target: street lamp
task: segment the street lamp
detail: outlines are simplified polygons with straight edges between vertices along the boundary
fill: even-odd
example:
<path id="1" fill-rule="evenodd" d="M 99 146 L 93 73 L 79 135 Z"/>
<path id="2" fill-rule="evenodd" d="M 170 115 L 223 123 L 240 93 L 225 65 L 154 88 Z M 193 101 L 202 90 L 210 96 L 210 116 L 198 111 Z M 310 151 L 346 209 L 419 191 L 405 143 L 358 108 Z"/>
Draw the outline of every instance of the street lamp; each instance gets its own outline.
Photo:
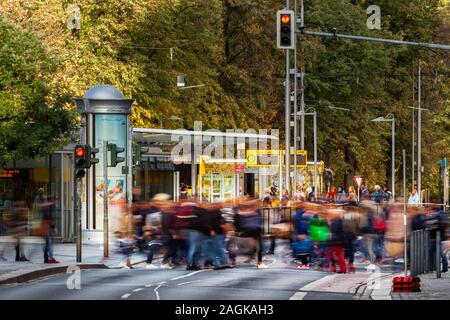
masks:
<path id="1" fill-rule="evenodd" d="M 392 124 L 392 150 L 391 161 L 392 165 L 391 172 L 391 181 L 392 185 L 391 187 L 393 200 L 395 203 L 395 118 L 392 114 L 390 118 L 383 117 L 379 117 L 371 120 L 373 122 L 391 122 Z"/>

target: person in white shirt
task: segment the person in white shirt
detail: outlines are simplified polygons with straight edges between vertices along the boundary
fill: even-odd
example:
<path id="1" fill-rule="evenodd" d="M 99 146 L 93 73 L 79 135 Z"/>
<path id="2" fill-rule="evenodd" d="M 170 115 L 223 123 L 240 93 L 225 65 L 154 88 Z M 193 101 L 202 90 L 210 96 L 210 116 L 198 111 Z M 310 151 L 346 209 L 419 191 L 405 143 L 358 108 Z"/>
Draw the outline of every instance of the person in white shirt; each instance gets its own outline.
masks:
<path id="1" fill-rule="evenodd" d="M 419 196 L 416 189 L 413 189 L 412 193 L 410 195 L 408 200 L 408 204 L 417 205 L 419 204 L 420 200 Z"/>

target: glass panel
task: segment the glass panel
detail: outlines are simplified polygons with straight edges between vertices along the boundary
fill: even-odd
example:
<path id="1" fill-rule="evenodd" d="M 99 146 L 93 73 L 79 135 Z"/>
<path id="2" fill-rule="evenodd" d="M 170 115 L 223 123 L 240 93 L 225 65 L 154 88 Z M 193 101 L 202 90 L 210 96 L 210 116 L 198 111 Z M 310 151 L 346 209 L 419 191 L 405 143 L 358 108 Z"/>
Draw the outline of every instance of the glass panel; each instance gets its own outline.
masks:
<path id="1" fill-rule="evenodd" d="M 227 199 L 233 198 L 234 192 L 234 176 L 224 176 L 223 191 L 224 198 Z"/>
<path id="2" fill-rule="evenodd" d="M 202 189 L 204 199 L 210 200 L 211 190 L 211 176 L 209 175 L 205 175 L 202 177 L 203 183 Z"/>

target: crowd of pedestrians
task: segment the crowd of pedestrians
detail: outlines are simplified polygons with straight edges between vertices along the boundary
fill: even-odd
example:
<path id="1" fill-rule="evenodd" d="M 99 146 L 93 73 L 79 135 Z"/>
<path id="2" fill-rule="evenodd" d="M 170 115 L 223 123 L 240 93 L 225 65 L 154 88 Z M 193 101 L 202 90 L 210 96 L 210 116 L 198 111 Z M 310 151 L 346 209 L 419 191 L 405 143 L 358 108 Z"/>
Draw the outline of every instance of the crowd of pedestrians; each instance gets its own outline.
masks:
<path id="1" fill-rule="evenodd" d="M 304 191 L 299 185 L 292 201 L 287 193 L 280 198 L 274 188 L 265 189 L 262 200 L 249 198 L 214 203 L 200 202 L 186 194 L 177 202 L 172 202 L 167 194 L 156 194 L 151 201 L 138 201 L 133 204 L 129 234 L 134 241 L 129 241 L 138 251 L 147 255 L 147 269 L 183 267 L 189 270 L 198 270 L 204 268 L 224 269 L 236 267 L 236 257 L 242 255 L 247 257 L 247 262 L 253 261 L 258 268 L 266 268 L 262 256 L 274 253 L 276 239 L 288 239 L 292 252 L 291 256 L 300 269 L 311 269 L 342 273 L 355 272 L 355 255 L 358 251 L 362 263 L 380 264 L 403 258 L 403 204 L 392 203 L 392 195 L 377 185 L 371 194 L 365 187 L 358 198 L 353 188 L 349 188 L 347 193 L 343 188 L 330 188 L 330 192 L 323 197 L 316 197 L 312 188 Z M 423 228 L 442 231 L 444 241 L 447 226 L 444 212 L 436 206 L 421 207 L 408 204 L 408 236 L 411 231 Z M 118 238 L 118 245 L 128 258 L 131 252 L 124 243 L 131 237 Z M 448 268 L 446 257 L 442 254 L 442 271 L 446 272 Z M 156 264 L 154 258 L 158 252 L 163 262 Z M 288 217 L 283 213 L 288 209 Z M 267 223 L 272 227 L 266 228 Z"/>

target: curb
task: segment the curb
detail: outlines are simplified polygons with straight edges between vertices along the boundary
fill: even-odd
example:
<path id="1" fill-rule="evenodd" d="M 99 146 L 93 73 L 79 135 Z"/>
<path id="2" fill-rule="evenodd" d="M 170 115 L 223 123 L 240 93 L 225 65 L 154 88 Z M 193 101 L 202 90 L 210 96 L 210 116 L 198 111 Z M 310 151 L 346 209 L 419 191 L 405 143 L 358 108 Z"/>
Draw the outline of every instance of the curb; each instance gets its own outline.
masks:
<path id="1" fill-rule="evenodd" d="M 104 264 L 95 263 L 91 264 L 78 264 L 74 264 L 47 268 L 35 270 L 26 273 L 11 277 L 6 279 L 0 280 L 0 285 L 16 283 L 22 283 L 53 275 L 61 273 L 66 273 L 69 266 L 78 266 L 81 270 L 92 269 L 107 269 L 108 267 Z"/>

